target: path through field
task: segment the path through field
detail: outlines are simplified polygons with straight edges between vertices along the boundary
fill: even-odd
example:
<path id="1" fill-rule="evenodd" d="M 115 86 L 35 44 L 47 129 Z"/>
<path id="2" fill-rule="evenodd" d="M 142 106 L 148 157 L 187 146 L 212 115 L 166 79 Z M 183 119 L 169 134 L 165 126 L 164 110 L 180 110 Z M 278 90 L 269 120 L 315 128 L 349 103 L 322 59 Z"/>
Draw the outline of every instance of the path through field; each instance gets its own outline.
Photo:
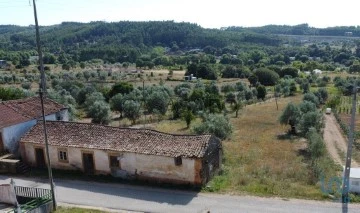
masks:
<path id="1" fill-rule="evenodd" d="M 325 119 L 324 138 L 324 139 L 328 152 L 335 162 L 343 166 L 345 163 L 345 157 L 347 150 L 347 143 L 341 132 L 340 128 L 335 118 L 331 113 L 331 115 L 325 114 L 324 119 Z M 355 167 L 359 167 L 359 165 L 353 158 L 350 166 Z M 340 153 L 344 153 L 341 156 Z"/>

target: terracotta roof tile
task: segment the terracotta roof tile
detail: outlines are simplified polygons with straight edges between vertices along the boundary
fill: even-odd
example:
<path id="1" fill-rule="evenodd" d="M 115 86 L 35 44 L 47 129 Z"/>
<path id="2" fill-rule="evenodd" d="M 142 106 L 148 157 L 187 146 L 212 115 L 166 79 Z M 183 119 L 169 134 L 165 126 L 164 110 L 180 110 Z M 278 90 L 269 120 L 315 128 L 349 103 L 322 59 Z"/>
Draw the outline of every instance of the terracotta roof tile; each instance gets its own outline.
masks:
<path id="1" fill-rule="evenodd" d="M 144 154 L 176 157 L 179 156 L 192 158 L 193 157 L 200 157 L 204 156 L 205 152 L 209 145 L 210 141 L 215 139 L 220 145 L 220 140 L 210 135 L 174 135 L 146 129 L 142 129 L 120 128 L 93 124 L 53 121 L 47 121 L 48 140 L 50 145 L 65 147 L 70 147 L 85 148 L 126 152 L 131 152 Z M 42 124 L 38 122 L 21 140 L 22 143 L 44 144 L 43 129 Z"/>
<path id="2" fill-rule="evenodd" d="M 41 103 L 39 97 L 31 97 L 29 98 L 0 102 L 0 128 L 1 128 L 39 118 L 41 117 Z M 55 113 L 64 109 L 66 109 L 66 107 L 47 98 L 44 98 L 44 105 L 45 115 L 49 115 Z"/>
<path id="3" fill-rule="evenodd" d="M 4 127 L 10 126 L 15 124 L 24 122 L 25 121 L 29 120 L 29 118 L 22 115 L 18 113 L 14 110 L 6 105 L 0 104 L 0 129 Z"/>

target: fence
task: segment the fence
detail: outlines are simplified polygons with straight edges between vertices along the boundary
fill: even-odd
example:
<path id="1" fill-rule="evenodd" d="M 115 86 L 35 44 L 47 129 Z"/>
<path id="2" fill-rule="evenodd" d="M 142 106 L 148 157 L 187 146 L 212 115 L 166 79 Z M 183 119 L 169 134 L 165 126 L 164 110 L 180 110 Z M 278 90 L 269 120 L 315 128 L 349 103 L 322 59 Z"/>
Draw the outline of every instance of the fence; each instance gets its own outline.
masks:
<path id="1" fill-rule="evenodd" d="M 49 189 L 35 188 L 25 187 L 19 186 L 15 186 L 15 192 L 16 196 L 24 197 L 29 198 L 37 198 L 45 196 L 49 194 L 50 194 L 51 191 Z"/>
<path id="2" fill-rule="evenodd" d="M 15 186 L 14 189 L 15 189 L 15 193 L 20 204 L 21 213 L 22 212 L 30 213 L 37 212 L 51 212 L 52 208 L 52 203 L 51 190 L 47 189 L 37 188 L 24 187 L 20 186 Z M 15 208 L 14 209 L 8 212 L 9 213 L 17 213 L 19 209 Z"/>

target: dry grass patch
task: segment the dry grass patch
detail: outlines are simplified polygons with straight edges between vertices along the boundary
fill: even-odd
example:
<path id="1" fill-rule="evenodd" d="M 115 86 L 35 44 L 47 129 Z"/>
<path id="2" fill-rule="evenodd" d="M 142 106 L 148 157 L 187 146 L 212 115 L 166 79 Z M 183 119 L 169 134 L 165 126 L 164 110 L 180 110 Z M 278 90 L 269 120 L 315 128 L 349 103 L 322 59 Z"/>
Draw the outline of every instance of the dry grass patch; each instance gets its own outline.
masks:
<path id="1" fill-rule="evenodd" d="M 190 128 L 186 128 L 186 122 L 182 120 L 166 120 L 160 121 L 160 122 L 155 124 L 154 129 L 159 131 L 174 134 L 192 134 L 191 132 L 191 128 L 195 125 L 199 124 L 202 121 L 200 120 L 202 119 L 198 118 L 194 120 L 193 120 L 191 124 Z"/>
<path id="2" fill-rule="evenodd" d="M 210 190 L 225 192 L 240 193 L 244 192 L 257 195 L 274 195 L 284 197 L 314 198 L 319 199 L 323 197 L 319 187 L 311 183 L 313 176 L 310 168 L 305 157 L 301 153 L 302 147 L 306 147 L 304 140 L 296 137 L 287 137 L 282 134 L 288 130 L 289 126 L 281 126 L 277 120 L 284 107 L 290 102 L 294 102 L 298 103 L 302 100 L 300 95 L 295 97 L 286 98 L 278 100 L 279 108 L 278 112 L 274 101 L 248 106 L 243 109 L 239 118 L 230 118 L 233 125 L 233 135 L 231 139 L 223 142 L 224 152 L 224 171 L 222 175 L 215 177 L 213 181 L 208 184 L 211 186 Z"/>

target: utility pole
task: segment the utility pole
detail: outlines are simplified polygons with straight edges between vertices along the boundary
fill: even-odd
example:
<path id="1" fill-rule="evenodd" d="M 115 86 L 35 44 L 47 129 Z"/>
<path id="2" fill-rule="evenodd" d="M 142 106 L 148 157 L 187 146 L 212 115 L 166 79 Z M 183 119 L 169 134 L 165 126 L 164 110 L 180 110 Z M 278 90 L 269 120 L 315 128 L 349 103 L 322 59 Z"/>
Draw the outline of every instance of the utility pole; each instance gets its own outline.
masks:
<path id="1" fill-rule="evenodd" d="M 42 118 L 43 128 L 45 143 L 46 154 L 47 160 L 47 164 L 49 179 L 53 204 L 53 210 L 56 210 L 56 203 L 55 196 L 54 185 L 51 166 L 51 162 L 49 153 L 48 142 L 48 138 L 47 133 L 45 116 L 44 103 L 44 93 L 46 93 L 46 81 L 44 69 L 42 53 L 40 40 L 40 36 L 38 23 L 36 5 L 35 0 L 33 0 L 34 16 L 35 20 L 36 36 L 37 47 L 38 51 L 40 68 L 41 80 L 41 84 L 39 88 L 40 99 L 41 103 L 42 113 Z"/>
<path id="2" fill-rule="evenodd" d="M 276 86 L 274 86 L 274 92 L 276 105 L 277 111 L 278 109 L 278 105 L 277 98 L 278 94 L 276 90 Z"/>
<path id="3" fill-rule="evenodd" d="M 143 100 L 144 114 L 144 123 L 143 127 L 145 130 L 146 126 L 146 120 L 145 105 L 145 91 L 144 87 L 145 89 L 144 83 L 144 79 L 143 82 L 143 89 L 142 87 L 143 91 Z"/>
<path id="4" fill-rule="evenodd" d="M 347 213 L 348 212 L 349 194 L 349 179 L 351 167 L 352 146 L 354 141 L 354 132 L 355 124 L 356 104 L 356 100 L 357 90 L 358 88 L 356 79 L 355 79 L 353 91 L 352 109 L 350 125 L 349 138 L 347 150 L 346 163 L 344 171 L 343 183 L 342 188 L 342 211 L 343 213 Z"/>

